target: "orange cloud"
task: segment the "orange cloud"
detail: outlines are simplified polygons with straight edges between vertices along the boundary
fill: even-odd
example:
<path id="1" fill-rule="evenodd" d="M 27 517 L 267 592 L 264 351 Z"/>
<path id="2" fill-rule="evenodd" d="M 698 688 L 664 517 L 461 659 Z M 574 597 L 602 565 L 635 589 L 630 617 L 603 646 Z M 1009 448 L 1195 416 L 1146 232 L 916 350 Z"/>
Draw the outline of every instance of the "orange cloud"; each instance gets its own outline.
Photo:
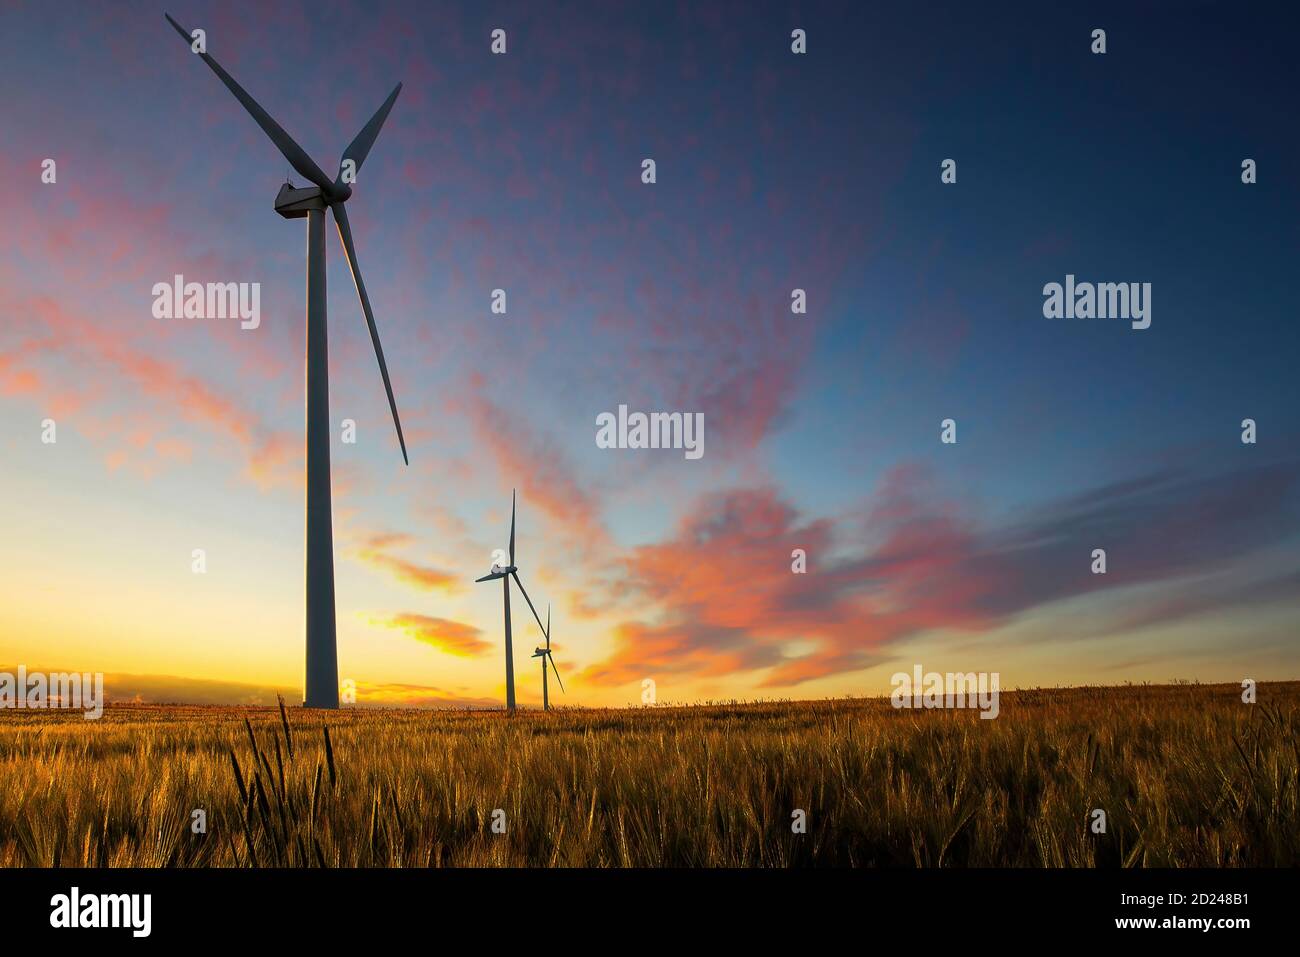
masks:
<path id="1" fill-rule="evenodd" d="M 404 631 L 410 636 L 439 650 L 458 657 L 476 657 L 484 655 L 492 650 L 492 645 L 480 638 L 482 630 L 474 626 L 446 619 L 410 613 L 400 613 L 387 619 L 373 622 L 387 627 Z"/>
<path id="2" fill-rule="evenodd" d="M 0 394 L 9 395 L 36 394 L 40 389 L 41 381 L 38 375 L 32 370 L 21 370 L 11 374 L 6 374 L 4 367 L 0 365 Z"/>
<path id="3" fill-rule="evenodd" d="M 1168 467 L 1041 506 L 1010 523 L 985 525 L 942 499 L 925 469 L 905 466 L 887 472 L 865 513 L 864 542 L 849 552 L 835 541 L 829 519 L 800 524 L 797 513 L 770 488 L 728 490 L 703 497 L 665 542 L 635 548 L 622 562 L 625 578 L 610 609 L 642 608 L 649 621 L 625 620 L 614 630 L 614 647 L 606 658 L 589 666 L 579 677 L 595 685 L 616 686 L 663 674 L 713 677 L 762 670 L 759 687 L 782 687 L 861 670 L 885 660 L 889 646 L 931 631 L 985 633 L 1048 603 L 1141 584 L 1165 586 L 1165 595 L 1149 593 L 1118 630 L 1180 619 L 1189 607 L 1201 612 L 1286 593 L 1288 579 L 1238 580 L 1208 592 L 1203 578 L 1236 560 L 1294 539 L 1300 498 L 1300 461 L 1292 458 L 1251 467 L 1205 471 L 1205 462 Z M 1080 558 L 1100 539 L 1125 557 L 1124 573 L 1099 581 Z M 807 573 L 791 573 L 791 551 L 806 550 Z"/>
<path id="4" fill-rule="evenodd" d="M 380 550 L 408 545 L 413 542 L 413 538 L 410 534 L 398 532 L 380 532 L 369 535 L 364 539 L 363 548 L 367 550 Z"/>
<path id="5" fill-rule="evenodd" d="M 385 549 L 409 545 L 413 540 L 410 535 L 403 533 L 377 533 L 366 538 L 354 554 L 364 563 L 389 573 L 398 580 L 424 591 L 441 590 L 452 594 L 460 591 L 465 587 L 461 577 L 440 569 L 423 565 L 389 554 Z"/>
<path id="6" fill-rule="evenodd" d="M 356 707 L 402 708 L 500 708 L 500 702 L 492 698 L 461 695 L 431 686 L 397 683 L 378 683 L 358 682 L 356 688 Z"/>
<path id="7" fill-rule="evenodd" d="M 704 497 L 682 521 L 673 539 L 637 548 L 622 562 L 626 580 L 619 585 L 621 603 L 638 602 L 654 610 L 655 622 L 624 621 L 614 629 L 614 649 L 607 658 L 584 669 L 581 680 L 597 685 L 616 686 L 658 675 L 683 673 L 712 678 L 777 666 L 786 661 L 782 646 L 796 640 L 814 640 L 834 645 L 854 639 L 859 643 L 872 640 L 858 628 L 865 614 L 861 601 L 835 586 L 832 571 L 802 576 L 791 572 L 792 550 L 802 547 L 815 562 L 831 552 L 831 525 L 826 519 L 800 525 L 793 509 L 768 488 L 734 490 Z"/>

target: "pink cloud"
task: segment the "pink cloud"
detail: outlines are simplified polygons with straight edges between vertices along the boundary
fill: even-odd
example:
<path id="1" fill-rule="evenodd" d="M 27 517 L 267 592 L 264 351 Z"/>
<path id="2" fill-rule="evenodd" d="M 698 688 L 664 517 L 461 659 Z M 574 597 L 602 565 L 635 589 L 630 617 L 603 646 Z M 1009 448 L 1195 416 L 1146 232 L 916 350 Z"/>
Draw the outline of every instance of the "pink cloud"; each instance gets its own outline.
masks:
<path id="1" fill-rule="evenodd" d="M 872 498 L 863 532 L 869 544 L 848 548 L 848 529 L 824 519 L 805 521 L 771 488 L 734 489 L 703 496 L 668 540 L 634 549 L 622 561 L 625 580 L 604 612 L 625 609 L 609 655 L 585 669 L 580 679 L 611 687 L 663 673 L 707 677 L 758 671 L 762 687 L 788 687 L 813 679 L 861 670 L 892 654 L 891 647 L 912 636 L 942 630 L 984 633 L 1053 601 L 1140 583 L 1171 589 L 1126 614 L 1130 623 L 1143 626 L 1183 616 L 1185 608 L 1229 607 L 1252 595 L 1284 596 L 1285 582 L 1217 581 L 1214 591 L 1182 592 L 1181 579 L 1225 568 L 1238 558 L 1266 550 L 1300 531 L 1300 463 L 1294 459 L 1226 471 L 1195 462 L 1050 503 L 1016 520 L 991 527 L 947 503 L 925 470 L 909 465 L 889 472 Z M 1090 549 L 1103 540 L 1124 562 L 1105 577 L 1089 574 Z M 791 552 L 806 549 L 807 573 L 791 573 Z M 812 643 L 813 651 L 793 653 L 792 642 Z"/>
<path id="2" fill-rule="evenodd" d="M 6 303 L 12 312 L 23 317 L 26 338 L 0 355 L 0 388 L 7 394 L 22 392 L 73 418 L 73 427 L 103 441 L 121 443 L 106 454 L 109 468 L 121 467 L 130 455 L 152 450 L 157 456 L 146 471 L 170 461 L 187 461 L 194 443 L 174 436 L 153 436 L 181 424 L 193 425 L 240 450 L 244 456 L 243 475 L 264 489 L 274 486 L 299 487 L 302 481 L 300 439 L 269 428 L 250 409 L 178 363 L 143 352 L 100 324 L 82 319 L 49 297 Z M 90 412 L 96 398 L 106 394 L 122 398 L 133 406 L 129 416 Z M 44 359 L 56 362 L 61 374 L 38 372 L 28 366 Z"/>

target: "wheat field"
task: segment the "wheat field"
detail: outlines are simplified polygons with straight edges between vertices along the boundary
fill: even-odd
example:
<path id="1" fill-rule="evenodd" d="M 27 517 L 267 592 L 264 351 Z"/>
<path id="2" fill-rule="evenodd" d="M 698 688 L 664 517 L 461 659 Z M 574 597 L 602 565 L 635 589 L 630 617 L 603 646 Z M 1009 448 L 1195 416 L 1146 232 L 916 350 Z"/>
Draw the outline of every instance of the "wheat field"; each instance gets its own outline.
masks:
<path id="1" fill-rule="evenodd" d="M 110 706 L 99 721 L 85 721 L 78 712 L 0 711 L 0 866 L 286 867 L 1041 866 L 1280 866 L 1300 863 L 1298 795 L 1300 681 L 1259 685 L 1259 704 L 1243 704 L 1236 686 L 1173 685 L 1003 692 L 999 718 L 982 721 L 974 711 L 898 711 L 883 699 L 517 713 L 347 709 L 336 713 L 272 708 Z M 1106 812 L 1105 834 L 1090 827 L 1096 809 Z M 206 832 L 194 833 L 195 810 L 205 813 Z M 805 831 L 796 834 L 797 810 L 804 811 Z"/>

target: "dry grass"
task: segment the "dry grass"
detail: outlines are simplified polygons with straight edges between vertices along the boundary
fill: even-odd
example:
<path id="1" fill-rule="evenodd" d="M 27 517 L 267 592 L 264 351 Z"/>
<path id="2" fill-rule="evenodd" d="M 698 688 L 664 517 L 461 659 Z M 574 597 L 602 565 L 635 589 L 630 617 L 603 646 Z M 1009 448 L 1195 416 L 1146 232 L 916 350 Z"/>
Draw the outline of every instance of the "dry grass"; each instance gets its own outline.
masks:
<path id="1" fill-rule="evenodd" d="M 933 866 L 1274 866 L 1300 863 L 1297 781 L 1300 683 L 1260 685 L 1260 704 L 1245 706 L 1231 686 L 1122 687 L 1003 693 L 999 719 L 979 720 L 975 712 L 895 712 L 884 699 L 612 711 L 575 710 L 538 714 L 350 710 L 332 714 L 291 709 L 111 707 L 97 723 L 61 712 L 0 712 L 0 865 L 7 866 Z M 1086 826 L 1093 808 L 1107 811 L 1108 833 L 1094 836 Z M 208 834 L 191 834 L 191 809 L 206 809 Z M 807 834 L 791 833 L 791 812 L 808 811 Z M 506 812 L 506 834 L 491 832 L 495 808 Z"/>

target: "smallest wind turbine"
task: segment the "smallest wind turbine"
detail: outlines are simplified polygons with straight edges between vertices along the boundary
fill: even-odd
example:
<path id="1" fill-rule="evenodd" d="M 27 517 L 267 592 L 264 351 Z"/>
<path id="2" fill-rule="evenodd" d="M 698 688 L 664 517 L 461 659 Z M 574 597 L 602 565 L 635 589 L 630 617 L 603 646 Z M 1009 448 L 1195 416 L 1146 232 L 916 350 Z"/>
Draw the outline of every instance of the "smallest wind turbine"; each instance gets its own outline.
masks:
<path id="1" fill-rule="evenodd" d="M 536 648 L 532 657 L 541 658 L 541 664 L 543 683 L 543 702 L 544 710 L 549 710 L 547 663 L 548 659 L 552 668 L 555 672 L 561 691 L 565 691 L 557 668 L 554 662 L 550 642 L 550 606 L 548 602 L 548 609 L 547 622 L 544 631 L 546 643 L 545 648 Z"/>

